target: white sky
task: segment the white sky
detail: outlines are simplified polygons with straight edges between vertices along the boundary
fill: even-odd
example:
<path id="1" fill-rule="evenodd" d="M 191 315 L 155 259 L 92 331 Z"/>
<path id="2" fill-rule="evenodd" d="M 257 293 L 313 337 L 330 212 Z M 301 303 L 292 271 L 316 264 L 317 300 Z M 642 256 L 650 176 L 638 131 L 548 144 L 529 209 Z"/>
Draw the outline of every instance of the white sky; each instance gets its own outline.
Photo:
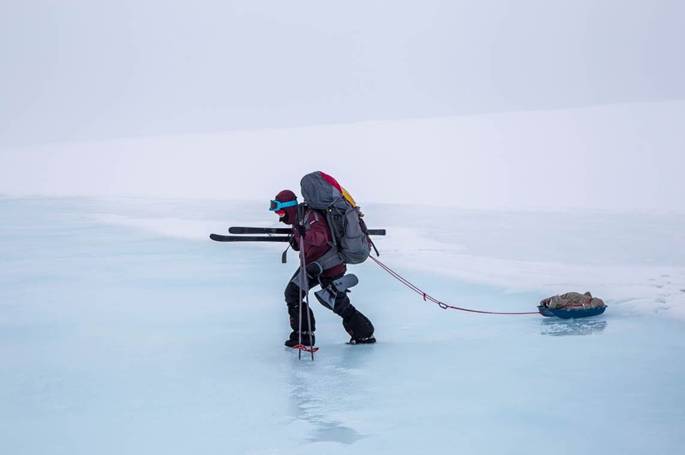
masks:
<path id="1" fill-rule="evenodd" d="M 277 127 L 571 107 L 620 102 L 650 101 L 685 98 L 685 2 L 678 0 L 441 0 L 404 1 L 354 0 L 333 2 L 318 0 L 185 0 L 7 0 L 0 2 L 0 146 L 254 128 Z"/>

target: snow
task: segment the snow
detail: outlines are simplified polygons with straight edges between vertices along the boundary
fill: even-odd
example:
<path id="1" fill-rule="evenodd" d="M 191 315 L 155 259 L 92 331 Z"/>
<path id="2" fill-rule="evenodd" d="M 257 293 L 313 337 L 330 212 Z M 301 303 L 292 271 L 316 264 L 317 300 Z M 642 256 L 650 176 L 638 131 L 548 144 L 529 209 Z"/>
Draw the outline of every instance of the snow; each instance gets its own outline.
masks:
<path id="1" fill-rule="evenodd" d="M 282 291 L 297 261 L 291 254 L 287 266 L 279 262 L 282 245 L 225 244 L 208 241 L 209 232 L 225 233 L 228 225 L 275 225 L 263 203 L 165 199 L 4 197 L 0 205 L 0 452 L 13 454 L 230 453 L 262 454 L 349 453 L 550 453 L 678 453 L 685 440 L 682 430 L 685 420 L 683 309 L 685 292 L 685 215 L 675 213 L 560 211 L 474 211 L 436 207 L 378 204 L 364 207 L 371 227 L 387 227 L 389 236 L 376 240 L 384 261 L 435 296 L 457 305 L 494 310 L 531 311 L 542 297 L 571 290 L 591 291 L 610 305 L 603 316 L 575 321 L 552 320 L 538 316 L 484 316 L 442 310 L 422 301 L 369 262 L 352 268 L 361 281 L 351 294 L 352 302 L 375 322 L 379 344 L 351 347 L 336 315 L 316 304 L 318 353 L 314 363 L 281 346 L 289 331 Z"/>
<path id="2" fill-rule="evenodd" d="M 436 205 L 496 209 L 582 208 L 624 210 L 684 210 L 685 181 L 681 171 L 685 166 L 685 136 L 680 119 L 685 118 L 685 100 L 623 104 L 570 109 L 510 112 L 465 116 L 356 123 L 307 127 L 234 131 L 212 134 L 177 135 L 16 147 L 0 147 L 0 195 L 118 196 L 125 195 L 182 198 L 239 198 L 266 201 L 283 188 L 279 185 L 296 187 L 301 177 L 312 170 L 323 170 L 339 178 L 357 199 L 369 202 Z"/>

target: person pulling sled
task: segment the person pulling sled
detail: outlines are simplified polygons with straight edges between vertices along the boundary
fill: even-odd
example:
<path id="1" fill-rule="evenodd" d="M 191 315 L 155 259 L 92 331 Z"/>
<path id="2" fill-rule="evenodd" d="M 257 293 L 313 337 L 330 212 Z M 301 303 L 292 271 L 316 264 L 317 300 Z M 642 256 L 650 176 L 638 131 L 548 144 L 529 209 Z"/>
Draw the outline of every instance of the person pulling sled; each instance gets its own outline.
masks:
<path id="1" fill-rule="evenodd" d="M 331 177 L 320 171 L 305 175 L 301 183 L 304 203 L 300 204 L 294 192 L 288 189 L 280 191 L 271 202 L 270 210 L 279 216 L 279 221 L 292 227 L 290 242 L 292 249 L 303 252 L 305 268 L 304 276 L 300 265 L 286 287 L 284 294 L 292 331 L 284 345 L 295 348 L 299 343 L 305 346 L 315 346 L 315 319 L 312 310 L 303 298 L 309 290 L 317 286 L 322 288 L 313 294 L 321 304 L 342 318 L 342 325 L 350 337 L 350 344 L 375 343 L 374 327 L 370 320 L 352 305 L 348 296 L 349 288 L 357 284 L 357 276 L 347 273 L 346 263 L 361 263 L 367 258 L 372 244 L 366 232 L 366 228 L 358 208 L 347 192 Z M 301 309 L 306 309 L 308 314 L 302 314 Z"/>

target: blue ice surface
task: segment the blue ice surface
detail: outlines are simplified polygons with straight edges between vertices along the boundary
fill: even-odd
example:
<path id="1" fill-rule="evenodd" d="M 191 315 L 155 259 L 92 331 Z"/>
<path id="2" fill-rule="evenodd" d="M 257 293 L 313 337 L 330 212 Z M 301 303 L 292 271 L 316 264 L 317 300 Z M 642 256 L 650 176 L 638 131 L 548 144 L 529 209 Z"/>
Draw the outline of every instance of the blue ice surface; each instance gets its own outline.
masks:
<path id="1" fill-rule="evenodd" d="M 260 215 L 243 205 L 214 202 L 175 201 L 3 198 L 0 207 L 0 454 L 282 454 L 343 453 L 602 454 L 679 454 L 685 441 L 685 325 L 677 320 L 624 312 L 615 304 L 601 317 L 565 321 L 532 316 L 483 316 L 442 310 L 419 299 L 369 262 L 352 268 L 361 281 L 351 294 L 352 302 L 375 322 L 378 344 L 351 347 L 336 315 L 314 303 L 319 350 L 314 362 L 281 346 L 289 331 L 282 291 L 296 264 L 292 254 L 288 265 L 280 264 L 280 249 L 164 236 L 134 227 L 102 224 L 93 220 L 93 214 L 110 213 L 131 216 L 226 219 L 226 226 Z M 468 303 L 477 308 L 532 311 L 542 295 L 463 283 L 437 275 L 400 269 L 436 296 Z"/>

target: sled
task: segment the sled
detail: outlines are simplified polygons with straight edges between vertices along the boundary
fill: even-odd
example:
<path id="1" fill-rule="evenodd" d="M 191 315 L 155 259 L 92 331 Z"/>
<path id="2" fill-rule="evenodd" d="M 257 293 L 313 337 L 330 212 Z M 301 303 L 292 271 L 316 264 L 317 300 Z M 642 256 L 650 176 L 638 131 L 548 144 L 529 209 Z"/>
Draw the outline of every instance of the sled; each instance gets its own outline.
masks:
<path id="1" fill-rule="evenodd" d="M 538 310 L 541 315 L 548 317 L 558 317 L 564 319 L 589 317 L 599 315 L 605 312 L 606 305 L 593 308 L 573 307 L 551 309 L 542 305 L 538 305 Z"/>

